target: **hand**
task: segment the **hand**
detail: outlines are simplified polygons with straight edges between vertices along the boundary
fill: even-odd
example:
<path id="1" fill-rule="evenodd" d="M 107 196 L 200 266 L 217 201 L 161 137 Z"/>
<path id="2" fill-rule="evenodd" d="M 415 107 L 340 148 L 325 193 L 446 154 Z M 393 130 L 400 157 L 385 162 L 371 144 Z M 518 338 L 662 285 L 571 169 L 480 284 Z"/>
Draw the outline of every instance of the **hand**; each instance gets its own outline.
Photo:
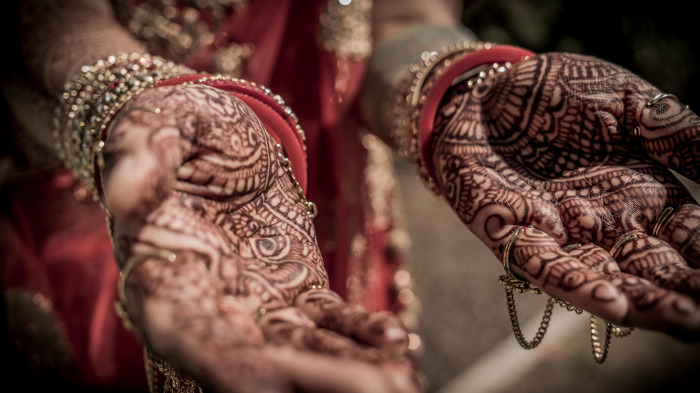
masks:
<path id="1" fill-rule="evenodd" d="M 554 53 L 539 55 L 515 64 L 511 70 L 491 77 L 472 91 L 464 84 L 452 88 L 445 96 L 436 119 L 433 143 L 437 182 L 449 204 L 474 234 L 502 259 L 506 244 L 518 229 L 525 227 L 510 250 L 510 269 L 545 292 L 616 324 L 662 331 L 687 341 L 700 338 L 700 236 L 700 207 L 668 168 L 700 182 L 700 118 L 671 97 L 652 99 L 661 91 L 627 70 L 599 59 L 571 54 Z M 669 221 L 655 229 L 665 207 L 675 208 Z M 564 246 L 577 243 L 582 245 L 566 253 Z"/>
<path id="2" fill-rule="evenodd" d="M 350 392 L 365 391 L 400 392 L 417 390 L 411 368 L 404 357 L 407 350 L 407 333 L 393 315 L 372 312 L 346 303 L 330 289 L 311 220 L 289 174 L 278 159 L 276 145 L 252 110 L 236 97 L 212 87 L 199 85 L 150 88 L 128 102 L 108 139 L 104 151 L 105 204 L 114 221 L 115 256 L 121 267 L 134 258 L 140 259 L 126 280 L 127 306 L 132 320 L 154 353 L 214 391 L 257 392 Z"/>

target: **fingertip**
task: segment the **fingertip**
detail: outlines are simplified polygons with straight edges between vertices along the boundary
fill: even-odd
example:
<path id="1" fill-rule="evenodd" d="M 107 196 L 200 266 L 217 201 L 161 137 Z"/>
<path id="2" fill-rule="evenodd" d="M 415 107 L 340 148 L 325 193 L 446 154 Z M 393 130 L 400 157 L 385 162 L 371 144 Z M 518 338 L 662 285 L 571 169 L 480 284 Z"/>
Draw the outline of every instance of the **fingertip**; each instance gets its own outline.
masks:
<path id="1" fill-rule="evenodd" d="M 389 351 L 392 356 L 399 358 L 405 356 L 409 350 L 409 339 L 408 332 L 404 329 L 398 326 L 388 326 L 384 332 L 384 343 L 382 344 L 383 348 Z"/>
<path id="2" fill-rule="evenodd" d="M 629 300 L 618 287 L 607 281 L 595 282 L 595 286 L 592 291 L 592 295 L 594 302 L 588 307 L 583 307 L 589 310 L 592 314 L 596 315 L 614 324 L 625 324 L 631 305 Z"/>
<path id="3" fill-rule="evenodd" d="M 138 151 L 131 154 L 123 156 L 110 172 L 108 180 L 104 185 L 105 205 L 114 217 L 125 219 L 137 219 L 143 217 L 156 208 L 166 196 L 174 181 L 175 175 L 164 168 L 162 164 L 157 161 L 154 156 L 143 151 Z"/>

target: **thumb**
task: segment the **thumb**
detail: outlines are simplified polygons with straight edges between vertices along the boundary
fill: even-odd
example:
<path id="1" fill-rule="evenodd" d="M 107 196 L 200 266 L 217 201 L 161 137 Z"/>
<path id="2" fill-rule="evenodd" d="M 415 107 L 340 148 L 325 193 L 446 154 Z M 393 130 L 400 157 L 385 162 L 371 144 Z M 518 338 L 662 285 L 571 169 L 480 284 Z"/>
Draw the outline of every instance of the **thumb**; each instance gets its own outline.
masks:
<path id="1" fill-rule="evenodd" d="M 180 145 L 181 140 L 179 129 L 173 125 L 168 125 L 165 117 L 158 108 L 137 106 L 131 106 L 123 109 L 118 118 L 113 119 L 115 123 L 103 149 L 104 164 L 103 187 L 106 207 L 114 217 L 129 220 L 135 220 L 143 217 L 157 207 L 169 192 L 175 180 L 175 170 L 183 160 Z"/>

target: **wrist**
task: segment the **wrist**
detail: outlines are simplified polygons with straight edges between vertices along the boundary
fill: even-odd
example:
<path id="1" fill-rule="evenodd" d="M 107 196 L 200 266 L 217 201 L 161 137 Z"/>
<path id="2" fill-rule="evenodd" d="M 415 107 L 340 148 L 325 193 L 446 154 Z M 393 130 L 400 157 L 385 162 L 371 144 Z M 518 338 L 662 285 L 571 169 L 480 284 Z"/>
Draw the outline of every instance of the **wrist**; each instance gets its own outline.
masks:
<path id="1" fill-rule="evenodd" d="M 405 27 L 382 39 L 375 47 L 369 60 L 367 73 L 363 84 L 360 103 L 363 118 L 372 132 L 391 145 L 392 141 L 388 134 L 390 126 L 387 122 L 384 113 L 392 107 L 393 89 L 406 72 L 424 52 L 431 52 L 435 48 L 443 47 L 453 44 L 477 41 L 476 36 L 470 31 L 465 28 L 459 28 L 443 25 L 420 24 Z"/>
<path id="2" fill-rule="evenodd" d="M 431 74 L 426 80 L 419 92 L 415 92 L 412 102 L 415 106 L 410 138 L 415 149 L 414 159 L 419 168 L 419 172 L 434 192 L 440 194 L 436 180 L 435 169 L 432 158 L 433 154 L 433 146 L 432 141 L 434 121 L 441 101 L 446 92 L 457 80 L 467 84 L 471 88 L 482 83 L 485 78 L 507 70 L 515 63 L 535 55 L 533 52 L 520 47 L 505 45 L 487 45 L 482 48 L 458 57 L 451 61 L 445 61 L 432 68 Z"/>
<path id="3" fill-rule="evenodd" d="M 441 193 L 435 178 L 435 171 L 432 159 L 433 148 L 432 143 L 433 125 L 439 105 L 444 95 L 453 83 L 463 83 L 472 84 L 481 83 L 483 79 L 497 72 L 505 71 L 512 64 L 535 54 L 520 47 L 493 44 L 486 42 L 472 42 L 448 46 L 438 50 L 424 52 L 420 60 L 408 69 L 393 88 L 393 107 L 385 112 L 386 123 L 390 124 L 389 134 L 400 155 L 414 163 L 419 176 L 438 197 Z"/>
<path id="4" fill-rule="evenodd" d="M 59 157 L 91 191 L 95 200 L 101 200 L 100 164 L 101 150 L 108 135 L 109 125 L 125 103 L 144 90 L 155 85 L 158 81 L 180 75 L 193 73 L 189 68 L 155 57 L 135 53 L 127 54 L 121 53 L 98 61 L 91 65 L 84 65 L 66 86 L 55 111 L 54 120 L 54 139 Z"/>

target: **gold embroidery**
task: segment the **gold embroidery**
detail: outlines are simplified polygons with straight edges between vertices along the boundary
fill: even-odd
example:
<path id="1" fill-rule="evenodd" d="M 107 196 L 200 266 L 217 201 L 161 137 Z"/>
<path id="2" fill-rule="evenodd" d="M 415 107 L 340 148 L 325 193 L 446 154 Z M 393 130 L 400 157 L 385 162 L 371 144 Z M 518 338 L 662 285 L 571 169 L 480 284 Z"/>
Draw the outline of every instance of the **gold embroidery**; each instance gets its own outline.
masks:
<path id="1" fill-rule="evenodd" d="M 118 19 L 140 40 L 144 42 L 149 53 L 155 53 L 172 61 L 182 62 L 199 48 L 212 43 L 216 39 L 215 35 L 227 17 L 247 4 L 249 0 L 144 0 L 140 1 L 122 0 L 115 0 L 115 13 Z M 242 64 L 252 54 L 254 47 L 250 44 L 231 43 L 219 49 L 214 53 L 212 72 L 224 72 L 234 76 L 239 76 Z"/>
<path id="2" fill-rule="evenodd" d="M 214 53 L 213 62 L 213 72 L 226 74 L 233 77 L 240 77 L 244 63 L 253 53 L 255 49 L 254 45 L 250 43 L 241 44 L 235 43 L 230 43 L 228 46 L 220 48 Z"/>
<path id="3" fill-rule="evenodd" d="M 340 57 L 364 59 L 370 55 L 372 49 L 371 28 L 371 22 L 372 0 L 329 0 L 320 15 L 320 28 L 317 36 L 320 45 L 325 49 L 335 53 Z"/>

